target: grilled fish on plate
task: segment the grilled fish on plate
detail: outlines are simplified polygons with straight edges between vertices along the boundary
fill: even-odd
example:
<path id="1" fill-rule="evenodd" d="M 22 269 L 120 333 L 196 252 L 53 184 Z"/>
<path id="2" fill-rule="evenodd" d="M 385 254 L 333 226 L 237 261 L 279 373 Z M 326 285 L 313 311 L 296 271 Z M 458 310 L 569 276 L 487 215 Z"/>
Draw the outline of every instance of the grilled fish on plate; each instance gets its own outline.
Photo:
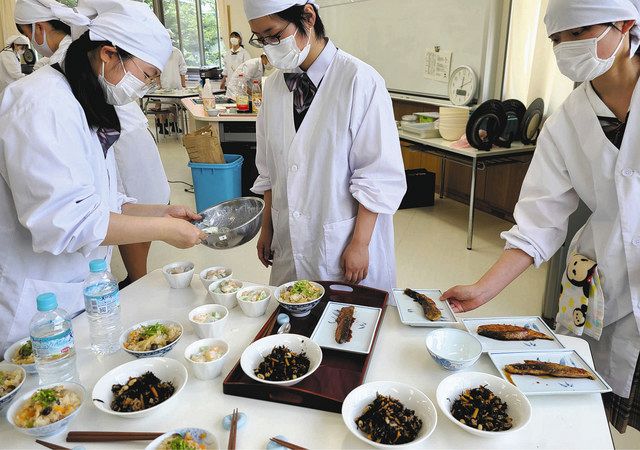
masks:
<path id="1" fill-rule="evenodd" d="M 422 308 L 426 318 L 431 321 L 436 321 L 440 320 L 442 316 L 442 312 L 438 309 L 434 301 L 426 295 L 422 294 L 410 289 L 405 289 L 404 294 L 412 298 L 415 302 L 419 303 Z"/>
<path id="2" fill-rule="evenodd" d="M 554 338 L 543 333 L 524 327 L 514 325 L 498 324 L 490 324 L 488 325 L 482 325 L 477 328 L 477 334 L 489 338 L 504 341 L 529 341 L 538 339 L 549 340 L 554 340 Z"/>
<path id="3" fill-rule="evenodd" d="M 354 306 L 348 306 L 340 309 L 336 322 L 337 324 L 335 335 L 335 339 L 338 344 L 343 344 L 351 341 L 352 337 L 352 332 L 351 327 L 355 320 L 354 314 L 355 310 Z"/>
<path id="4" fill-rule="evenodd" d="M 595 379 L 595 377 L 588 371 L 584 369 L 551 362 L 543 362 L 535 360 L 525 360 L 524 363 L 510 364 L 505 366 L 504 369 L 509 374 L 525 375 L 542 376 L 549 376 L 561 378 L 580 378 Z"/>

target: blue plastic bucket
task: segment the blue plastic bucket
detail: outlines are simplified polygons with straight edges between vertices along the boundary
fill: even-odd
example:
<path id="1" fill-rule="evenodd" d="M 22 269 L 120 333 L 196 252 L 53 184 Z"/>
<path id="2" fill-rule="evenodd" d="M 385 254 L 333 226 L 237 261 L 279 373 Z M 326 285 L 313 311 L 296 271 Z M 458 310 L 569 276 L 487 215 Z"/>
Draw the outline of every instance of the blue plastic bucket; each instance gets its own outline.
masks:
<path id="1" fill-rule="evenodd" d="M 225 164 L 213 164 L 195 163 L 191 162 L 187 164 L 191 169 L 195 193 L 196 207 L 198 211 L 202 211 L 216 204 L 229 200 L 240 197 L 242 193 L 241 186 L 241 171 L 244 158 L 240 155 L 229 154 L 225 154 Z"/>

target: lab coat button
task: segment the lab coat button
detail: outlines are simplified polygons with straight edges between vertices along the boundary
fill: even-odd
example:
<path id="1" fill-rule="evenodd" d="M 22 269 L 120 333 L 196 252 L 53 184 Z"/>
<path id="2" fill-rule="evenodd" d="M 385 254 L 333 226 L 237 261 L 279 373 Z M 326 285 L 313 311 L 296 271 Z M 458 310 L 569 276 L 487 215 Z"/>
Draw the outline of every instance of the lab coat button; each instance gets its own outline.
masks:
<path id="1" fill-rule="evenodd" d="M 298 166 L 294 164 L 294 165 L 291 166 L 291 171 L 293 172 L 297 172 L 298 168 Z"/>
<path id="2" fill-rule="evenodd" d="M 634 175 L 635 173 L 636 172 L 632 169 L 627 168 L 622 171 L 623 176 L 628 177 L 630 177 Z"/>
<path id="3" fill-rule="evenodd" d="M 640 247 L 640 238 L 636 238 L 632 240 L 632 244 L 637 247 Z"/>
<path id="4" fill-rule="evenodd" d="M 301 217 L 301 213 L 297 211 L 296 211 L 294 212 L 293 213 L 293 217 L 297 219 Z"/>

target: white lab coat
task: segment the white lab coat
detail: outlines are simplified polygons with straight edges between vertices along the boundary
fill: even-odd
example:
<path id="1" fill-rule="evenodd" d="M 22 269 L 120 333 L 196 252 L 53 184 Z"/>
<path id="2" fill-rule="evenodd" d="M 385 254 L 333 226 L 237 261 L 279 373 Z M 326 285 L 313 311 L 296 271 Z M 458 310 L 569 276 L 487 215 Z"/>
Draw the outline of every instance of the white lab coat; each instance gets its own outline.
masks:
<path id="1" fill-rule="evenodd" d="M 34 71 L 46 66 L 55 64 L 57 63 L 62 65 L 64 59 L 69 46 L 70 46 L 73 41 L 70 35 L 66 35 L 60 42 L 57 50 L 53 53 L 51 57 L 40 57 L 33 67 Z"/>
<path id="2" fill-rule="evenodd" d="M 172 53 L 166 65 L 162 71 L 160 80 L 163 89 L 182 89 L 182 85 L 181 76 L 186 76 L 188 68 L 184 57 L 181 51 L 177 48 L 173 47 Z"/>
<path id="3" fill-rule="evenodd" d="M 128 196 L 136 199 L 141 204 L 168 204 L 170 195 L 170 189 L 156 143 L 148 128 L 148 120 L 136 101 L 123 106 L 116 107 L 116 111 L 120 120 L 121 128 L 121 135 L 119 139 L 114 145 L 115 156 L 118 170 L 118 191 Z"/>
<path id="4" fill-rule="evenodd" d="M 231 76 L 237 69 L 240 65 L 250 59 L 251 57 L 248 51 L 241 46 L 235 54 L 230 48 L 224 55 L 223 60 L 224 66 L 222 74 L 224 76 Z"/>
<path id="5" fill-rule="evenodd" d="M 537 266 L 552 257 L 565 241 L 569 217 L 577 207 L 580 198 L 593 213 L 586 225 L 575 235 L 569 253 L 577 252 L 597 261 L 605 298 L 605 314 L 603 335 L 599 341 L 589 339 L 598 371 L 604 376 L 618 395 L 628 397 L 640 349 L 640 208 L 638 204 L 640 197 L 640 129 L 640 83 L 636 86 L 624 139 L 620 151 L 611 143 L 603 132 L 588 96 L 589 83 L 585 83 L 573 92 L 563 105 L 546 123 L 538 141 L 537 149 L 526 177 L 514 215 L 517 225 L 503 235 L 509 247 L 519 248 L 532 256 Z"/>
<path id="6" fill-rule="evenodd" d="M 278 71 L 265 80 L 264 101 L 257 122 L 257 151 L 256 164 L 260 174 L 252 190 L 258 194 L 272 189 L 272 215 L 274 231 L 272 246 L 274 258 L 270 284 L 277 285 L 297 279 L 342 280 L 341 257 L 352 236 L 359 203 L 371 211 L 379 214 L 369 248 L 370 254 L 369 274 L 363 285 L 390 291 L 396 284 L 393 218 L 406 190 L 406 181 L 397 130 L 395 125 L 391 101 L 383 79 L 369 66 L 339 49 L 332 60 L 303 123 L 296 134 L 293 115 L 293 95 L 286 86 L 282 72 Z"/>
<path id="7" fill-rule="evenodd" d="M 21 78 L 25 77 L 21 70 L 21 65 L 16 53 L 9 49 L 0 50 L 0 99 L 3 92 L 8 85 Z"/>
<path id="8" fill-rule="evenodd" d="M 264 67 L 261 58 L 253 58 L 241 64 L 229 78 L 226 84 L 227 86 L 227 91 L 226 95 L 234 100 L 242 88 L 240 80 L 240 74 L 244 75 L 242 78 L 247 86 L 249 93 L 251 92 L 252 84 L 254 80 L 258 80 L 262 85 L 262 79 L 264 75 Z"/>
<path id="9" fill-rule="evenodd" d="M 6 89 L 0 109 L 0 232 L 0 353 L 9 345 L 28 334 L 28 325 L 36 309 L 36 295 L 45 292 L 56 292 L 60 306 L 71 313 L 84 308 L 81 284 L 87 273 L 90 260 L 98 258 L 110 258 L 110 249 L 100 245 L 107 233 L 110 212 L 119 212 L 122 204 L 130 200 L 117 193 L 115 158 L 111 149 L 105 158 L 96 133 L 88 126 L 83 110 L 75 98 L 64 76 L 51 67 L 45 67 L 26 78 L 16 82 Z"/>

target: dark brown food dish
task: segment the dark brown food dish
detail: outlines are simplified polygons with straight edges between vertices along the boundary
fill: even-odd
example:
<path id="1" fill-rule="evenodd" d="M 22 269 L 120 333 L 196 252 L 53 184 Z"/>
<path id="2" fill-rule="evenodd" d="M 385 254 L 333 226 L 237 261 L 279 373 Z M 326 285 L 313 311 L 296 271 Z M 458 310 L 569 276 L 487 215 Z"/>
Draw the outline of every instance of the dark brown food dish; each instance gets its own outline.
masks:
<path id="1" fill-rule="evenodd" d="M 335 339 L 338 344 L 343 344 L 351 341 L 352 337 L 352 332 L 351 328 L 355 320 L 354 314 L 355 310 L 354 306 L 349 306 L 347 307 L 343 307 L 339 312 L 336 322 L 337 326 L 336 325 Z"/>
<path id="2" fill-rule="evenodd" d="M 253 371 L 258 378 L 269 381 L 287 381 L 296 379 L 308 373 L 310 366 L 310 361 L 303 352 L 299 354 L 293 352 L 285 346 L 275 347 L 269 355 L 265 357 L 258 367 Z"/>
<path id="3" fill-rule="evenodd" d="M 355 420 L 358 429 L 364 433 L 369 440 L 382 444 L 393 445 L 397 445 L 409 443 L 415 440 L 423 425 L 422 420 L 415 415 L 415 411 L 405 408 L 403 404 L 396 399 L 389 396 L 383 396 L 378 393 L 376 399 L 364 409 L 362 415 Z"/>
<path id="4" fill-rule="evenodd" d="M 593 375 L 585 369 L 573 367 L 555 363 L 532 360 L 525 360 L 524 363 L 506 365 L 504 369 L 507 373 L 521 375 L 548 376 L 562 378 L 580 378 L 595 379 Z"/>
<path id="5" fill-rule="evenodd" d="M 465 390 L 453 404 L 451 411 L 454 418 L 464 425 L 483 431 L 497 432 L 509 430 L 513 427 L 512 419 L 507 413 L 508 406 L 490 390 L 483 386 L 479 386 L 478 388 Z"/>
<path id="6" fill-rule="evenodd" d="M 492 324 L 488 325 L 482 325 L 477 328 L 477 333 L 482 336 L 497 340 L 506 341 L 529 341 L 538 339 L 547 340 L 554 340 L 553 338 L 543 333 L 523 327 L 513 325 L 497 324 Z"/>
<path id="7" fill-rule="evenodd" d="M 410 289 L 405 289 L 404 293 L 411 298 L 416 302 L 419 303 L 422 308 L 426 318 L 431 321 L 436 321 L 440 320 L 442 316 L 442 312 L 438 309 L 435 303 L 432 299 L 425 295 L 417 292 Z"/>
<path id="8" fill-rule="evenodd" d="M 138 377 L 131 377 L 125 385 L 115 384 L 111 388 L 114 398 L 111 403 L 111 409 L 118 412 L 134 412 L 144 410 L 155 406 L 165 401 L 173 395 L 175 389 L 172 383 L 162 381 L 151 372 L 147 372 Z"/>

